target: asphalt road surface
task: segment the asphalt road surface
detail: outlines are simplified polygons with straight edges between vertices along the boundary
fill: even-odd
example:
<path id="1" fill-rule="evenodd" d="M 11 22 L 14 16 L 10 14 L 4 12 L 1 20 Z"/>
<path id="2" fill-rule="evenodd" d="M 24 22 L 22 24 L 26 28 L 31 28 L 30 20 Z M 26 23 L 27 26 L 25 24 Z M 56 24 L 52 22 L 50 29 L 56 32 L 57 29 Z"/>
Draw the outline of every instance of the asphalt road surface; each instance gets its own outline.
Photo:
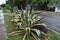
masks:
<path id="1" fill-rule="evenodd" d="M 7 40 L 7 36 L 6 29 L 4 23 L 4 19 L 3 12 L 4 11 L 0 10 L 0 40 Z"/>
<path id="2" fill-rule="evenodd" d="M 60 16 L 54 15 L 46 15 L 42 14 L 44 15 L 40 15 L 44 17 L 43 21 L 42 19 L 43 23 L 44 23 L 48 25 L 48 28 L 50 28 L 54 30 L 55 31 L 59 32 L 60 34 Z"/>

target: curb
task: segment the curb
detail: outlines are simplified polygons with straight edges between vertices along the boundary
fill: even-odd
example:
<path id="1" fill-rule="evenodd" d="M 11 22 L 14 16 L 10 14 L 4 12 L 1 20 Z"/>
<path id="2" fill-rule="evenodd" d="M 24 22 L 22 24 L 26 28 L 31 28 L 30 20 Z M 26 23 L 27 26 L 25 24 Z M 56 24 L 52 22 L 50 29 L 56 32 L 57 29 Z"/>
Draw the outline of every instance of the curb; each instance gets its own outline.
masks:
<path id="1" fill-rule="evenodd" d="M 49 30 L 59 35 L 60 35 L 60 33 L 52 29 L 48 28 L 48 30 Z"/>

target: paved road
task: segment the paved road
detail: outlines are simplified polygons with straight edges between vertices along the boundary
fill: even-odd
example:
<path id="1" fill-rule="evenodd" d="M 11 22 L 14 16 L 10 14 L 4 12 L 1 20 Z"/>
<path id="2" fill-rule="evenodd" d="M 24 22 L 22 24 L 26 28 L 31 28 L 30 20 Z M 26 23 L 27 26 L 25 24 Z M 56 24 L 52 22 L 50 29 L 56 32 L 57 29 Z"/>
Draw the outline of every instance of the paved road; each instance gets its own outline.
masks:
<path id="1" fill-rule="evenodd" d="M 46 15 L 42 14 L 41 16 L 45 16 L 43 20 L 44 23 L 48 25 L 48 27 L 60 33 L 60 16 L 54 15 Z"/>
<path id="2" fill-rule="evenodd" d="M 7 39 L 6 29 L 4 23 L 4 17 L 1 9 L 0 11 L 0 40 L 7 40 L 6 37 Z"/>

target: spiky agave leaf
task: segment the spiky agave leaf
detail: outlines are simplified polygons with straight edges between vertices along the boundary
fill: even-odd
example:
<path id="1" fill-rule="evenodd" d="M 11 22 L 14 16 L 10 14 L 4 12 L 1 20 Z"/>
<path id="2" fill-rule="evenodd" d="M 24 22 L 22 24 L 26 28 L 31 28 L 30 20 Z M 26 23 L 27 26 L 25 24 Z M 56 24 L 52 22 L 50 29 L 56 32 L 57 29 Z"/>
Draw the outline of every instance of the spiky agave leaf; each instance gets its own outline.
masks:
<path id="1" fill-rule="evenodd" d="M 25 28 L 25 30 L 26 32 L 23 38 L 23 40 L 24 40 L 28 39 L 29 40 L 28 37 L 29 39 L 30 31 L 30 27 L 29 27 Z"/>
<path id="2" fill-rule="evenodd" d="M 35 40 L 40 40 L 40 38 L 38 38 L 35 34 L 31 32 L 31 34 Z"/>
<path id="3" fill-rule="evenodd" d="M 26 38 L 27 33 L 26 32 L 22 40 L 25 40 Z"/>
<path id="4" fill-rule="evenodd" d="M 34 14 L 32 17 L 32 21 L 31 19 L 32 22 L 31 23 L 33 24 L 42 19 L 41 18 L 41 17 L 37 15 L 39 14 Z"/>
<path id="5" fill-rule="evenodd" d="M 39 15 L 36 14 L 32 16 L 32 19 L 34 19 Z"/>
<path id="6" fill-rule="evenodd" d="M 33 30 L 31 32 L 35 33 L 33 34 L 35 35 L 39 38 L 41 38 L 43 34 L 45 38 L 46 37 L 48 36 L 48 32 L 47 25 L 43 24 L 35 24 L 31 29 Z M 39 34 L 40 32 L 40 36 Z M 41 34 L 42 34 L 42 35 L 41 36 Z"/>
<path id="7" fill-rule="evenodd" d="M 17 15 L 13 18 L 17 18 L 17 19 L 21 17 L 18 15 Z"/>
<path id="8" fill-rule="evenodd" d="M 32 28 L 38 29 L 46 34 L 48 33 L 48 30 L 47 25 L 43 24 L 35 24 L 35 26 L 34 24 Z"/>
<path id="9" fill-rule="evenodd" d="M 30 9 L 30 11 L 26 10 L 27 11 L 22 10 L 18 16 L 18 17 L 15 18 L 20 20 L 20 22 L 17 22 L 17 25 L 21 26 L 23 28 L 20 28 L 21 32 L 14 32 L 13 34 L 17 33 L 18 34 L 24 32 L 25 32 L 24 35 L 23 39 L 21 40 L 25 40 L 27 35 L 30 34 L 34 37 L 32 38 L 35 38 L 35 40 L 40 40 L 39 36 L 40 36 L 41 33 L 45 35 L 46 33 L 47 35 L 47 31 L 48 31 L 46 27 L 48 27 L 46 25 L 42 24 L 33 24 L 35 23 L 42 18 L 37 16 L 39 15 L 37 13 L 33 13 Z M 20 16 L 19 17 L 19 15 L 20 15 Z M 23 30 L 25 31 L 22 31 Z"/>
<path id="10" fill-rule="evenodd" d="M 14 22 L 18 23 L 17 22 L 21 20 L 18 19 L 13 19 L 10 21 Z"/>
<path id="11" fill-rule="evenodd" d="M 15 35 L 13 36 L 17 35 L 20 35 L 25 33 L 25 32 L 22 28 L 21 30 L 12 32 L 8 35 Z"/>
<path id="12" fill-rule="evenodd" d="M 40 34 L 40 30 L 36 29 L 32 29 L 30 30 L 34 33 L 35 31 L 35 33 L 39 38 Z"/>
<path id="13" fill-rule="evenodd" d="M 38 20 L 39 22 L 40 18 L 36 18 L 31 20 L 33 21 L 31 22 L 33 26 Z"/>

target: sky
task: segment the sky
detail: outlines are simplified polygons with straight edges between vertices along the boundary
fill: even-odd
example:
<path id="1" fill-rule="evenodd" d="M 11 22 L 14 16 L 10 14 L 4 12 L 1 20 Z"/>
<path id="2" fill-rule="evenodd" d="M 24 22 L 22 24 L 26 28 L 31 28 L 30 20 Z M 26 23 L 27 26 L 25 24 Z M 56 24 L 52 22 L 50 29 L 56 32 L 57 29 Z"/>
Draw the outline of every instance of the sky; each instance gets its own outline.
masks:
<path id="1" fill-rule="evenodd" d="M 6 2 L 6 0 L 0 0 L 0 5 L 3 4 L 7 3 Z"/>

